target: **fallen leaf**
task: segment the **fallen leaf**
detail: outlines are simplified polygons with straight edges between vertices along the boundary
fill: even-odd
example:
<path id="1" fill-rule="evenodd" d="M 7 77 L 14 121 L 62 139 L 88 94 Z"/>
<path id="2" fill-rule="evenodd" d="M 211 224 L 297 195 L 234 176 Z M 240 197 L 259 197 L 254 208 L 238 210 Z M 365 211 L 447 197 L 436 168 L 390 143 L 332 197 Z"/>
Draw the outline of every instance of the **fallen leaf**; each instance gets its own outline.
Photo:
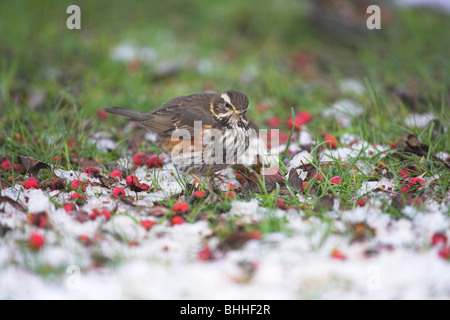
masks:
<path id="1" fill-rule="evenodd" d="M 244 244 L 250 240 L 259 239 L 261 238 L 261 232 L 259 231 L 237 231 L 227 235 L 218 245 L 217 248 L 220 250 L 225 250 L 236 249 L 241 248 Z"/>
<path id="2" fill-rule="evenodd" d="M 25 156 L 18 156 L 17 159 L 17 163 L 25 168 L 25 172 L 29 172 L 32 175 L 37 174 L 39 170 L 44 169 L 46 169 L 50 171 L 50 167 L 48 164 L 41 161 L 40 160 Z"/>
<path id="3" fill-rule="evenodd" d="M 297 191 L 301 191 L 303 188 L 303 181 L 298 174 L 297 170 L 294 168 L 292 168 L 289 173 L 288 184 L 290 186 L 295 190 Z"/>
<path id="4" fill-rule="evenodd" d="M 4 196 L 0 196 L 0 203 L 4 203 L 5 202 L 9 204 L 15 208 L 16 209 L 22 211 L 24 210 L 24 207 L 18 202 L 8 197 Z"/>

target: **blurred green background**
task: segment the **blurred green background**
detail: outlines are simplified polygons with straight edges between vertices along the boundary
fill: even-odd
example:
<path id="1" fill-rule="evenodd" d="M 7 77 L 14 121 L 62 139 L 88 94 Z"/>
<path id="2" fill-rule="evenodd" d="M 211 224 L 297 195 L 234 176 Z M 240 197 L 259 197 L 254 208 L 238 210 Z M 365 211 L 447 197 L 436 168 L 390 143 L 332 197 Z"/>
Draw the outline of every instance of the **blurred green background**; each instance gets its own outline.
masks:
<path id="1" fill-rule="evenodd" d="M 382 29 L 369 31 L 365 27 L 367 15 L 363 10 L 367 4 L 363 1 L 324 1 L 276 0 L 221 1 L 192 0 L 178 1 L 20 1 L 0 1 L 0 124 L 4 128 L 0 131 L 1 153 L 33 153 L 45 158 L 48 153 L 45 145 L 35 146 L 14 140 L 14 135 L 45 137 L 62 131 L 62 141 L 87 129 L 83 119 L 92 119 L 100 108 L 115 105 L 142 110 L 153 109 L 169 98 L 208 90 L 221 91 L 232 88 L 245 92 L 251 100 L 250 118 L 257 127 L 267 127 L 266 120 L 273 115 L 282 118 L 281 128 L 285 130 L 284 121 L 291 113 L 291 108 L 307 110 L 316 117 L 310 128 L 317 131 L 343 131 L 333 120 L 320 119 L 321 111 L 338 99 L 350 96 L 363 105 L 371 116 L 370 125 L 373 129 L 366 139 L 385 142 L 402 131 L 394 129 L 402 125 L 398 110 L 420 112 L 431 111 L 442 116 L 450 100 L 450 42 L 448 36 L 450 20 L 448 15 L 430 10 L 392 7 L 389 1 L 382 2 Z M 368 89 L 367 94 L 355 97 L 339 90 L 339 80 L 355 78 Z M 81 7 L 81 30 L 68 30 L 66 9 L 71 3 Z M 93 130 L 107 130 L 109 123 L 125 124 L 120 118 L 94 124 Z M 74 129 L 75 122 L 84 124 Z M 355 132 L 355 127 L 344 130 Z"/>

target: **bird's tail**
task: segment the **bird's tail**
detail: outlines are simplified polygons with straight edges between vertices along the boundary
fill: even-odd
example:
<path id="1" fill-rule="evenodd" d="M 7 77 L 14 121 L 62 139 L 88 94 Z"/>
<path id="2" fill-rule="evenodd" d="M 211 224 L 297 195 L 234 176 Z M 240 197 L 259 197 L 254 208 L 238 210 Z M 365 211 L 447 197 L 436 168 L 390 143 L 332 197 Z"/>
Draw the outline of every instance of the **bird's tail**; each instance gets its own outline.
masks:
<path id="1" fill-rule="evenodd" d="M 149 117 L 147 113 L 146 113 L 128 109 L 117 107 L 112 107 L 108 108 L 103 109 L 109 113 L 121 116 L 126 118 L 130 121 L 140 121 L 144 120 Z"/>

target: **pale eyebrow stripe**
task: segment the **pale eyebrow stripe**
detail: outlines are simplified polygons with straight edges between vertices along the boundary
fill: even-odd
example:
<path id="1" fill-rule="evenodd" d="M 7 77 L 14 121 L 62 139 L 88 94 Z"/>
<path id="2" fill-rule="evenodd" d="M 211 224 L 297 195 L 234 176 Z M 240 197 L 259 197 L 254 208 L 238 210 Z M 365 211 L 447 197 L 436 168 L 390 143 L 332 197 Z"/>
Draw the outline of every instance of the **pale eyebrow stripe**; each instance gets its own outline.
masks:
<path id="1" fill-rule="evenodd" d="M 231 105 L 232 105 L 230 98 L 228 95 L 229 94 L 223 93 L 222 92 L 221 97 L 222 99 Z"/>

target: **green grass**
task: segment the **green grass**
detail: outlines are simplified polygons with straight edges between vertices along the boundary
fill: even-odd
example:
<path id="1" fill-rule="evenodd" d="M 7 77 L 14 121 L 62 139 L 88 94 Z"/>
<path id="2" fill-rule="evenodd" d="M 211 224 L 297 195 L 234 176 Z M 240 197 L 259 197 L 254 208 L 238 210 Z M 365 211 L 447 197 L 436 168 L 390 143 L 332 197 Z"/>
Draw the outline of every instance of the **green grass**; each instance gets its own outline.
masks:
<path id="1" fill-rule="evenodd" d="M 236 88 L 246 93 L 251 101 L 249 116 L 256 128 L 267 128 L 266 120 L 273 115 L 282 118 L 281 131 L 289 132 L 284 123 L 293 111 L 308 110 L 315 118 L 308 127 L 321 143 L 325 132 L 339 137 L 345 133 L 359 135 L 363 141 L 388 145 L 409 134 L 414 134 L 430 148 L 430 153 L 449 152 L 449 131 L 436 129 L 437 124 L 421 129 L 405 127 L 405 117 L 412 112 L 432 112 L 442 126 L 449 126 L 450 46 L 447 33 L 450 28 L 448 16 L 416 10 L 397 11 L 395 25 L 383 27 L 383 32 L 370 32 L 350 44 L 339 37 L 328 37 L 307 22 L 304 2 L 291 0 L 271 1 L 210 2 L 205 0 L 176 2 L 136 1 L 129 5 L 119 1 L 78 1 L 82 14 L 82 29 L 70 31 L 64 26 L 68 15 L 64 11 L 72 2 L 65 1 L 7 1 L 0 4 L 0 154 L 12 156 L 25 155 L 68 169 L 80 170 L 80 163 L 73 158 L 93 159 L 104 169 L 121 157 L 132 157 L 128 142 L 132 133 L 121 129 L 127 125 L 123 119 L 109 117 L 103 121 L 96 114 L 99 109 L 114 105 L 143 110 L 153 109 L 171 97 L 209 90 L 222 91 L 229 88 Z M 357 158 L 346 168 L 337 158 L 331 169 L 323 172 L 327 178 L 337 175 L 344 177 L 341 185 L 311 183 L 318 191 L 312 198 L 311 214 L 325 219 L 319 200 L 329 195 L 339 198 L 343 207 L 355 207 L 356 192 L 364 181 L 376 178 L 354 173 L 351 169 L 359 159 L 375 165 L 380 160 L 387 161 L 394 174 L 407 163 L 411 163 L 428 176 L 441 176 L 435 193 L 444 198 L 449 186 L 448 169 L 428 156 L 424 161 L 414 155 L 402 160 L 389 153 Z M 153 48 L 159 62 L 141 66 L 132 71 L 128 64 L 111 60 L 110 54 L 113 47 L 124 43 Z M 321 117 L 321 112 L 339 99 L 350 98 L 364 106 L 364 115 L 347 128 L 340 127 L 335 120 Z M 230 209 L 231 198 L 217 203 L 195 203 L 191 219 L 195 220 L 200 211 L 215 216 Z M 105 131 L 121 144 L 112 152 L 102 152 L 88 140 L 97 131 Z M 340 92 L 337 88 L 338 81 L 349 77 L 359 79 L 366 85 L 366 95 L 356 96 Z M 276 199 L 283 198 L 279 193 L 263 190 L 255 196 L 263 207 L 275 208 Z M 269 218 L 260 226 L 264 233 L 282 230 L 284 222 Z M 161 63 L 183 61 L 175 74 L 158 74 Z M 306 53 L 311 59 L 299 71 L 293 68 L 293 56 Z M 394 93 L 403 88 L 417 101 L 414 106 L 401 100 Z M 157 152 L 157 148 L 142 141 L 137 148 L 142 151 Z M 266 112 L 257 110 L 257 104 L 267 100 L 270 107 Z M 202 62 L 213 66 L 213 70 L 200 72 L 197 67 Z M 298 199 L 286 196 L 287 203 L 296 206 L 302 204 Z M 37 105 L 30 105 L 28 100 L 39 95 L 43 96 Z M 395 217 L 402 214 L 389 205 L 386 210 Z M 177 200 L 168 198 L 164 203 L 170 207 Z M 184 189 L 185 181 L 179 180 Z"/>

